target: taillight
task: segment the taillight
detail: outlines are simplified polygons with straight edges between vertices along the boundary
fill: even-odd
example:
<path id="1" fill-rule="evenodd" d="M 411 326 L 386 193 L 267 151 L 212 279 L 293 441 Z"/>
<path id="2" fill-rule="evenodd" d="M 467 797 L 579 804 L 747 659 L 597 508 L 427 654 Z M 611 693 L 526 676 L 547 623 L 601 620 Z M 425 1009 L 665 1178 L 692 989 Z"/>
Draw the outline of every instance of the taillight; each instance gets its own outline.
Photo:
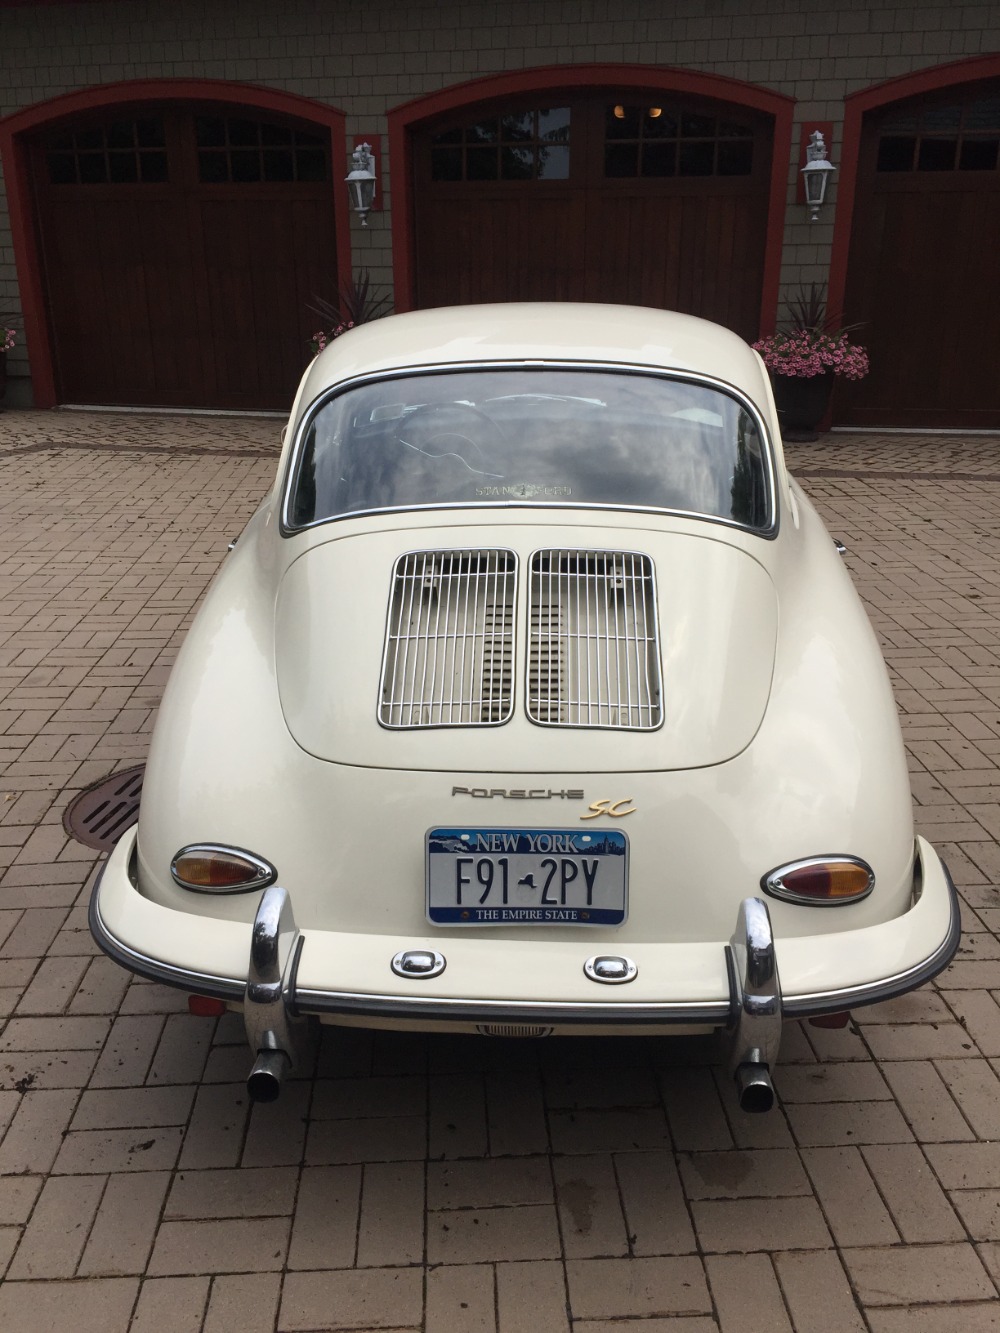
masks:
<path id="1" fill-rule="evenodd" d="M 771 896 L 797 904 L 831 906 L 856 902 L 866 897 L 874 889 L 875 879 L 871 866 L 859 858 L 847 856 L 827 856 L 802 859 L 777 868 L 762 878 L 761 887 Z"/>
<path id="2" fill-rule="evenodd" d="M 261 858 L 243 850 L 212 844 L 200 844 L 185 847 L 178 852 L 171 863 L 171 874 L 177 884 L 184 888 L 200 892 L 213 893 L 246 892 L 272 884 L 278 875 L 275 868 Z"/>

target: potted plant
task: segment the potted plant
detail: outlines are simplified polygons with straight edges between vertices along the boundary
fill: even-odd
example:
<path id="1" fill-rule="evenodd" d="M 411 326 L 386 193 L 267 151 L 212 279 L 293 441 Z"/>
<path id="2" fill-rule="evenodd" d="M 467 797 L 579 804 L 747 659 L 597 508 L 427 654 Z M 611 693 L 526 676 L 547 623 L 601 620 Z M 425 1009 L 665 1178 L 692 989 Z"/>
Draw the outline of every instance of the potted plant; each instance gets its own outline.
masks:
<path id="1" fill-rule="evenodd" d="M 796 298 L 788 303 L 789 319 L 777 332 L 754 343 L 752 347 L 760 353 L 769 371 L 784 439 L 811 441 L 817 439 L 816 428 L 826 414 L 836 377 L 859 380 L 869 373 L 869 358 L 865 348 L 850 341 L 848 335 L 856 326 L 843 326 L 836 317 L 826 314 L 825 287 L 815 283 L 807 290 L 803 287 Z"/>
<path id="2" fill-rule="evenodd" d="M 0 403 L 2 403 L 5 394 L 7 381 L 6 358 L 7 352 L 12 349 L 15 343 L 15 329 L 6 324 L 4 320 L 0 317 Z"/>
<path id="3" fill-rule="evenodd" d="M 390 297 L 385 294 L 377 294 L 371 287 L 369 270 L 360 270 L 357 277 L 351 277 L 341 284 L 338 303 L 331 303 L 319 297 L 314 297 L 314 304 L 309 308 L 323 319 L 324 326 L 313 334 L 310 344 L 313 354 L 318 355 L 330 342 L 348 331 L 356 325 L 372 321 L 388 313 L 391 307 Z"/>

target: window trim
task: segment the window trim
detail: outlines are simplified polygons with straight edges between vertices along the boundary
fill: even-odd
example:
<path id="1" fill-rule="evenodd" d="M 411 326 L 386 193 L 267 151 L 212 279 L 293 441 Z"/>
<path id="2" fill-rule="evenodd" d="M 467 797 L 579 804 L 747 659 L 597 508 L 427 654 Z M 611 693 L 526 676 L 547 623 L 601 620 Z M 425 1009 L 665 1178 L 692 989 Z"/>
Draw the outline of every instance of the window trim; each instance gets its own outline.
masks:
<path id="1" fill-rule="evenodd" d="M 332 523 L 390 514 L 452 511 L 481 512 L 516 509 L 542 511 L 573 511 L 640 514 L 684 518 L 712 523 L 772 541 L 780 530 L 779 494 L 773 442 L 762 413 L 745 392 L 727 381 L 701 373 L 631 363 L 537 359 L 513 360 L 418 364 L 387 371 L 354 376 L 328 387 L 309 403 L 300 416 L 280 485 L 279 534 L 289 538 Z M 768 524 L 758 528 L 727 518 L 694 510 L 612 503 L 531 499 L 517 500 L 448 501 L 379 507 L 323 517 L 306 524 L 295 524 L 290 517 L 291 502 L 297 484 L 306 435 L 316 416 L 326 405 L 341 394 L 365 385 L 421 375 L 526 369 L 608 372 L 658 378 L 710 388 L 735 400 L 754 420 L 763 448 L 768 491 Z"/>

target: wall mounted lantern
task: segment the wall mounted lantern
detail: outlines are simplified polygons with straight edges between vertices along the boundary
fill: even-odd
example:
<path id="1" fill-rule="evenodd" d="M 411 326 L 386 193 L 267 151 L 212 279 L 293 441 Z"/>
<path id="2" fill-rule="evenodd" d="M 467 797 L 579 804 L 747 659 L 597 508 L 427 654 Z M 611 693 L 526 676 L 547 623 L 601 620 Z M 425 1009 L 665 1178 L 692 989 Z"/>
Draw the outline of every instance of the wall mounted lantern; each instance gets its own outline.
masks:
<path id="1" fill-rule="evenodd" d="M 352 208 L 360 216 L 362 227 L 367 227 L 367 215 L 374 202 L 376 179 L 375 163 L 371 145 L 367 142 L 358 145 L 354 150 L 352 156 L 352 168 L 345 180 L 348 185 Z"/>
<path id="2" fill-rule="evenodd" d="M 818 220 L 819 210 L 824 202 L 829 178 L 836 169 L 827 157 L 827 149 L 823 134 L 818 130 L 813 132 L 806 150 L 807 160 L 805 165 L 801 170 L 805 188 L 806 202 L 810 209 L 810 222 Z"/>

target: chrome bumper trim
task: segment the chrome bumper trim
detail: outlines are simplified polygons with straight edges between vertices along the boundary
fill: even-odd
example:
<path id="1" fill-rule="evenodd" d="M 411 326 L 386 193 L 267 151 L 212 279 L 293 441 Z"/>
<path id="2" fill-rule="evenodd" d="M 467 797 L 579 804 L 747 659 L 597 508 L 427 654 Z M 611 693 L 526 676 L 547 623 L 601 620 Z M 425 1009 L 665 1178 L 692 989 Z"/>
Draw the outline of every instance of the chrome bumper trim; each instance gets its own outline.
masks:
<path id="1" fill-rule="evenodd" d="M 769 911 L 763 899 L 749 896 L 740 903 L 735 931 L 727 950 L 727 968 L 732 989 L 732 1008 L 735 1016 L 729 1054 L 730 1072 L 747 1063 L 769 1067 L 776 1063 L 781 1037 L 782 1015 L 782 996 Z"/>
<path id="2" fill-rule="evenodd" d="M 727 1000 L 705 1004 L 679 1002 L 665 1006 L 587 1002 L 552 1004 L 533 1002 L 474 1000 L 312 990 L 292 985 L 287 999 L 297 1014 L 324 1013 L 403 1019 L 432 1019 L 455 1022 L 493 1022 L 530 1020 L 541 1023 L 580 1024 L 597 1023 L 725 1025 L 730 1016 L 730 1004 Z M 246 980 L 206 974 L 156 960 L 124 944 L 111 933 L 101 918 L 97 896 L 104 870 L 103 866 L 90 899 L 89 916 L 90 929 L 101 950 L 124 968 L 149 979 L 189 992 L 242 1005 L 247 986 Z"/>
<path id="3" fill-rule="evenodd" d="M 299 1061 L 299 1049 L 302 1024 L 294 1018 L 294 981 L 303 938 L 296 925 L 289 896 L 284 888 L 274 884 L 264 890 L 256 914 L 251 936 L 248 972 L 243 1008 L 244 1025 L 249 1046 L 254 1055 L 276 1051 L 286 1055 L 293 1070 Z"/>
<path id="4" fill-rule="evenodd" d="M 941 859 L 940 863 L 944 873 L 950 896 L 950 917 L 948 933 L 937 949 L 922 962 L 903 972 L 878 981 L 855 987 L 784 998 L 784 1014 L 789 1018 L 807 1017 L 843 1011 L 887 1001 L 924 985 L 947 967 L 956 952 L 961 939 L 961 918 L 958 894 L 946 864 Z"/>
<path id="5" fill-rule="evenodd" d="M 456 998 L 405 997 L 390 995 L 331 992 L 297 988 L 295 993 L 296 1005 L 304 1012 L 415 1019 L 478 1022 L 530 1021 L 547 1025 L 604 1023 L 651 1024 L 705 1024 L 722 1027 L 728 1021 L 731 1008 L 728 1000 L 704 1003 L 673 1002 L 661 1005 L 649 1004 L 585 1002 L 549 1003 L 533 1001 L 475 1000 Z"/>
<path id="6" fill-rule="evenodd" d="M 394 1019 L 432 1019 L 455 1022 L 530 1021 L 549 1025 L 624 1024 L 644 1025 L 697 1024 L 719 1027 L 731 1025 L 735 1017 L 732 999 L 701 1003 L 674 1002 L 666 1005 L 588 1002 L 549 1004 L 530 1001 L 495 1001 L 323 991 L 293 986 L 288 999 L 297 1012 Z M 926 960 L 905 972 L 863 986 L 782 998 L 784 1018 L 796 1018 L 830 1013 L 885 1001 L 914 989 L 932 979 L 949 964 L 962 937 L 958 895 L 946 866 L 942 863 L 952 903 L 948 935 Z M 242 1005 L 247 983 L 246 978 L 228 977 L 188 970 L 153 958 L 121 942 L 102 921 L 97 898 L 107 862 L 97 877 L 89 907 L 89 928 L 102 951 L 127 970 L 172 987 Z"/>
<path id="7" fill-rule="evenodd" d="M 98 899 L 100 887 L 108 862 L 101 866 L 91 897 L 88 910 L 88 923 L 93 937 L 101 950 L 120 966 L 148 979 L 193 993 L 232 1002 L 242 1002 L 247 980 L 226 977 L 192 971 L 154 959 L 128 946 L 111 933 L 101 917 Z"/>

